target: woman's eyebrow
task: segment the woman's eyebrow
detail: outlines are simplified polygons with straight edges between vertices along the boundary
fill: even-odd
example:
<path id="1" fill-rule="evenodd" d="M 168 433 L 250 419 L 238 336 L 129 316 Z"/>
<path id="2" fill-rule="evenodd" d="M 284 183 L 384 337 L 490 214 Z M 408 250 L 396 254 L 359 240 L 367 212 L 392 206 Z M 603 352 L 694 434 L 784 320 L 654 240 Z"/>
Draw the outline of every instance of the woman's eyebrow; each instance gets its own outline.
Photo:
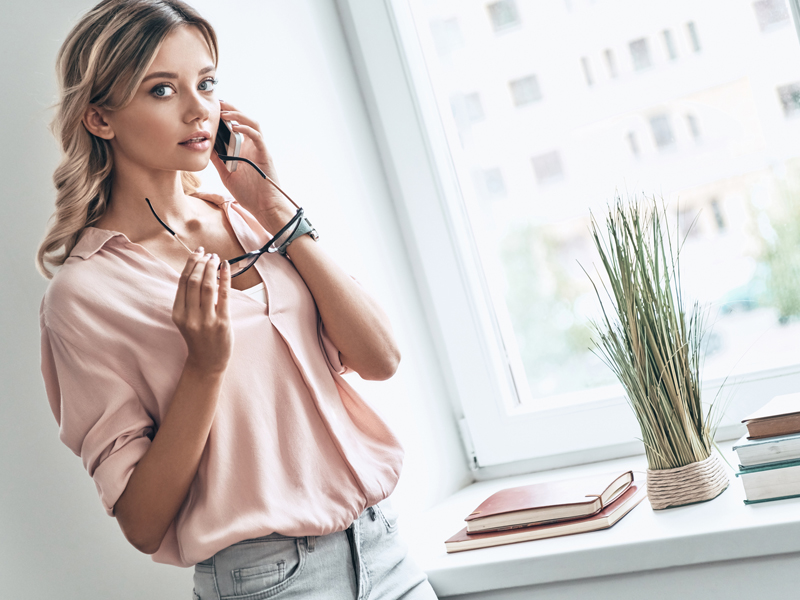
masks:
<path id="1" fill-rule="evenodd" d="M 158 71 L 149 74 L 143 78 L 142 82 L 145 82 L 151 79 L 158 78 L 172 79 L 176 79 L 180 76 L 176 73 L 162 71 Z M 214 65 L 210 65 L 205 67 L 198 72 L 198 76 L 199 76 L 212 71 L 215 69 Z"/>

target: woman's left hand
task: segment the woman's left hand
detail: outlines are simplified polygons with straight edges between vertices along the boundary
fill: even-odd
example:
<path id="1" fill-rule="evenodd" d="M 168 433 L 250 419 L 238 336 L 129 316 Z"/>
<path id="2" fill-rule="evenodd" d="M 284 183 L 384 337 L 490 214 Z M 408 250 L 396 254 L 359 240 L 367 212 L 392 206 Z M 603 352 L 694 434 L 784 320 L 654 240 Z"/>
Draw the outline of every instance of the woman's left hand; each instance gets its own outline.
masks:
<path id="1" fill-rule="evenodd" d="M 212 148 L 211 160 L 217 170 L 224 185 L 238 202 L 253 214 L 274 212 L 289 202 L 269 181 L 262 178 L 254 168 L 239 160 L 237 170 L 231 173 Z M 221 110 L 220 117 L 227 121 L 235 121 L 239 124 L 233 126 L 233 130 L 244 135 L 240 156 L 254 162 L 265 172 L 267 176 L 279 185 L 277 174 L 271 157 L 267 149 L 258 123 L 245 115 L 229 103 L 220 101 Z"/>

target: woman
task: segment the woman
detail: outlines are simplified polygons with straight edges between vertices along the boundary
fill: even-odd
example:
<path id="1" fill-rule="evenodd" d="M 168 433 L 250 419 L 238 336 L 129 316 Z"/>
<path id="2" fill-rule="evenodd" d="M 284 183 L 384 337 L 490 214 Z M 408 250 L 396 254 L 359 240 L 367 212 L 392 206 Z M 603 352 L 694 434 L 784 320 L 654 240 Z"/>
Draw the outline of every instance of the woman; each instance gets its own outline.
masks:
<path id="1" fill-rule="evenodd" d="M 62 95 L 54 125 L 65 156 L 54 175 L 57 192 L 56 213 L 38 253 L 38 266 L 51 280 L 41 305 L 42 372 L 62 441 L 79 457 L 94 480 L 106 512 L 115 517 L 129 542 L 157 562 L 195 568 L 195 598 L 436 598 L 424 574 L 411 561 L 397 536 L 395 515 L 385 501 L 398 481 L 403 452 L 395 436 L 340 375 L 352 369 L 365 379 L 385 380 L 394 374 L 400 357 L 386 315 L 358 284 L 320 250 L 313 230 L 275 183 L 277 176 L 257 123 L 214 94 L 218 42 L 211 25 L 180 0 L 105 0 L 85 15 L 69 34 L 57 57 Z M 245 137 L 241 154 L 266 174 L 241 161 L 233 171 L 214 154 L 213 143 L 220 117 Z M 194 172 L 204 169 L 210 158 L 232 197 L 198 193 Z M 228 260 L 266 247 L 271 240 L 273 250 L 230 265 Z M 272 238 L 290 222 L 296 226 Z M 60 267 L 53 276 L 47 264 Z"/>

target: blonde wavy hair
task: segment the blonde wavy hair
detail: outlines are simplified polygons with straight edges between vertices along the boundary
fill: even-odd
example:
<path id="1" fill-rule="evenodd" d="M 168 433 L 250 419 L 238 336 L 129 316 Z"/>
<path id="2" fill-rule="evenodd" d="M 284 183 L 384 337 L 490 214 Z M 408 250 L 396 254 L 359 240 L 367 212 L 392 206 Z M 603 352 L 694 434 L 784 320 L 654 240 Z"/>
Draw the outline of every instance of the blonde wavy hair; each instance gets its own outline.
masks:
<path id="1" fill-rule="evenodd" d="M 132 99 L 166 36 L 180 26 L 194 26 L 204 35 L 216 66 L 218 58 L 217 38 L 213 27 L 192 8 L 179 0 L 103 0 L 81 18 L 68 35 L 57 54 L 57 72 L 59 83 L 59 101 L 55 106 L 57 111 L 50 128 L 62 148 L 62 158 L 53 175 L 56 192 L 55 210 L 37 254 L 36 266 L 47 279 L 54 277 L 47 265 L 61 266 L 70 254 L 84 229 L 97 222 L 107 209 L 113 172 L 113 156 L 109 142 L 90 133 L 81 122 L 84 112 L 90 104 L 112 110 L 124 108 Z M 201 182 L 195 174 L 183 171 L 181 176 L 184 192 L 190 194 L 196 192 Z"/>

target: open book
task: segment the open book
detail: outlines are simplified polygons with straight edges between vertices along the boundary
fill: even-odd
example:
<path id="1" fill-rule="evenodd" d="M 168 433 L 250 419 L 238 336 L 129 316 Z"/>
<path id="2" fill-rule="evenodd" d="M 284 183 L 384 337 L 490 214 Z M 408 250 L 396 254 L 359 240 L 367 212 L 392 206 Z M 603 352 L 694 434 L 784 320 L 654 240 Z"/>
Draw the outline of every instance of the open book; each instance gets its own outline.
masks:
<path id="1" fill-rule="evenodd" d="M 504 489 L 494 494 L 487 499 L 466 518 L 468 532 L 493 531 L 549 522 L 587 517 L 598 513 L 626 491 L 633 482 L 634 477 L 632 471 L 626 471 L 557 481 L 537 483 L 530 485 Z"/>
<path id="2" fill-rule="evenodd" d="M 646 497 L 646 487 L 641 482 L 632 485 L 618 498 L 597 514 L 580 519 L 491 532 L 467 533 L 466 527 L 445 542 L 447 552 L 449 553 L 514 543 L 562 536 L 604 529 L 611 527 L 627 514 Z"/>

